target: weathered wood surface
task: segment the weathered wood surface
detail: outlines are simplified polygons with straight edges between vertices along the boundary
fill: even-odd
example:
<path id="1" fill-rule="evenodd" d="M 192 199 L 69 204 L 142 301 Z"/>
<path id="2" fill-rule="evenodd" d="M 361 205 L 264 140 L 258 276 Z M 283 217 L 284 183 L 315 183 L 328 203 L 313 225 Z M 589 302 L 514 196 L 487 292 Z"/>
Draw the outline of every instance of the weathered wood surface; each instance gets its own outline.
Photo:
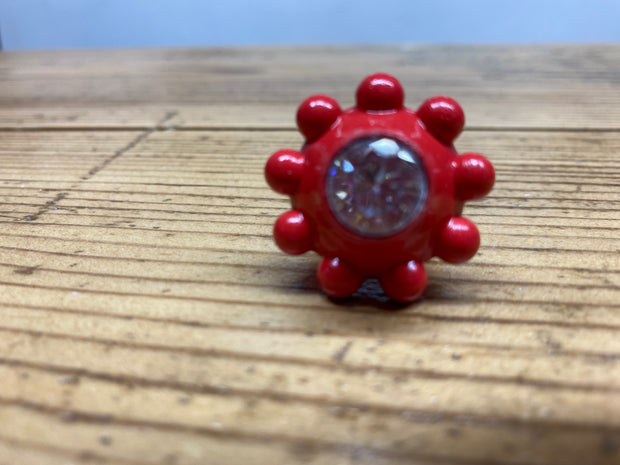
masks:
<path id="1" fill-rule="evenodd" d="M 620 46 L 546 47 L 422 47 L 124 51 L 0 54 L 0 464 L 304 464 L 620 464 Z M 404 82 L 410 107 L 434 93 L 450 94 L 463 102 L 470 126 L 459 140 L 458 150 L 484 152 L 495 164 L 498 184 L 488 199 L 467 205 L 467 215 L 479 225 L 484 240 L 479 254 L 467 264 L 454 266 L 434 261 L 429 264 L 430 285 L 422 302 L 402 308 L 386 302 L 371 285 L 344 303 L 331 302 L 318 291 L 314 275 L 317 256 L 289 257 L 279 252 L 271 241 L 271 225 L 288 201 L 267 189 L 261 172 L 267 156 L 280 147 L 298 147 L 302 140 L 293 127 L 296 105 L 311 92 L 328 92 L 351 105 L 355 86 L 364 75 L 380 69 L 394 73 Z"/>
<path id="2" fill-rule="evenodd" d="M 354 90 L 361 77 L 377 69 L 397 74 L 405 87 L 410 102 L 417 104 L 430 95 L 445 93 L 458 99 L 467 110 L 468 128 L 568 128 L 617 129 L 620 118 L 620 47 L 613 45 L 584 46 L 510 47 L 430 47 L 298 48 L 113 51 L 106 52 L 38 53 L 6 54 L 0 62 L 0 127 L 78 127 L 89 129 L 93 126 L 147 128 L 158 125 L 180 128 L 294 128 L 291 112 L 306 95 L 327 91 L 346 106 L 353 104 Z"/>

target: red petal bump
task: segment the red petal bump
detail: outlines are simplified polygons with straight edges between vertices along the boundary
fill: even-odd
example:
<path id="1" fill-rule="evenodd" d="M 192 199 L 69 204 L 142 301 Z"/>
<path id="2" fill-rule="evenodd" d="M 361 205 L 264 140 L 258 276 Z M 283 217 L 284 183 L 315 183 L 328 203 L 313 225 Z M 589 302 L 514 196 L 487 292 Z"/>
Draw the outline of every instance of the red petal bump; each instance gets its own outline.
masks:
<path id="1" fill-rule="evenodd" d="M 308 143 L 318 138 L 330 128 L 340 115 L 342 111 L 337 101 L 330 97 L 325 95 L 316 95 L 308 98 L 299 106 L 297 113 L 297 124 L 300 131 L 305 137 Z"/>
<path id="2" fill-rule="evenodd" d="M 418 299 L 422 294 L 426 288 L 427 282 L 427 276 L 424 268 L 422 264 L 412 260 L 402 265 L 395 268 L 380 278 L 381 285 L 386 295 L 395 300 L 401 302 L 412 302 Z"/>
<path id="3" fill-rule="evenodd" d="M 457 157 L 454 162 L 455 166 L 455 194 L 459 199 L 464 201 L 482 198 L 489 193 L 494 184 L 495 178 L 495 174 L 493 166 L 484 156 L 474 153 L 467 153 Z"/>
<path id="4" fill-rule="evenodd" d="M 339 298 L 347 297 L 353 294 L 363 284 L 364 278 L 354 269 L 338 258 L 324 258 L 317 271 L 317 275 L 319 282 L 325 293 L 332 297 Z"/>
<path id="5" fill-rule="evenodd" d="M 270 157 L 265 166 L 265 176 L 267 181 L 271 188 L 277 192 L 289 195 L 296 193 L 297 189 L 303 170 L 304 160 L 304 156 L 300 153 L 294 150 L 284 149 L 276 152 Z"/>
<path id="6" fill-rule="evenodd" d="M 276 221 L 274 228 L 274 238 L 276 243 L 280 249 L 289 254 L 296 255 L 303 254 L 311 249 L 312 243 L 310 229 L 303 215 L 300 211 L 292 210 L 281 215 Z"/>
<path id="7" fill-rule="evenodd" d="M 357 108 L 367 111 L 381 111 L 398 110 L 403 106 L 404 100 L 404 91 L 399 81 L 391 75 L 383 73 L 376 73 L 365 78 L 358 87 L 356 95 Z"/>
<path id="8" fill-rule="evenodd" d="M 429 132 L 437 139 L 445 145 L 451 146 L 463 129 L 465 122 L 465 118 L 464 113 L 460 105 L 454 100 L 448 97 L 442 96 L 428 98 L 416 111 L 418 117 L 424 124 Z"/>
<path id="9" fill-rule="evenodd" d="M 450 263 L 461 263 L 466 261 L 473 257 L 478 249 L 480 244 L 480 238 L 478 230 L 474 223 L 467 219 L 462 217 L 455 216 L 451 218 L 449 222 L 443 229 L 440 234 L 437 255 L 443 260 Z"/>

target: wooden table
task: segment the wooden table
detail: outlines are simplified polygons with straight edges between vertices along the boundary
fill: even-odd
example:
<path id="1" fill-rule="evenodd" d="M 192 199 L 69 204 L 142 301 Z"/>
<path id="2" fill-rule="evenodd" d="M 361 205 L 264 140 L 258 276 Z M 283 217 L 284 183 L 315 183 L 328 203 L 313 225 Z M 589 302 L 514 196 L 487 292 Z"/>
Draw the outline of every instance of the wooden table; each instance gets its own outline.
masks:
<path id="1" fill-rule="evenodd" d="M 620 45 L 584 46 L 291 48 L 0 53 L 0 383 L 0 464 L 476 464 L 618 464 L 620 455 Z M 273 151 L 302 144 L 293 122 L 297 104 L 311 93 L 326 92 L 350 107 L 360 78 L 381 69 L 402 79 L 411 108 L 432 94 L 447 94 L 462 102 L 469 121 L 458 143 L 459 150 L 486 153 L 497 169 L 497 186 L 487 199 L 467 206 L 465 214 L 480 226 L 483 242 L 479 255 L 460 267 L 433 261 L 428 265 L 430 285 L 421 302 L 400 309 L 379 297 L 371 285 L 343 304 L 330 301 L 316 288 L 316 256 L 289 257 L 279 252 L 270 238 L 273 220 L 287 208 L 288 199 L 270 191 L 263 180 L 263 164 Z"/>

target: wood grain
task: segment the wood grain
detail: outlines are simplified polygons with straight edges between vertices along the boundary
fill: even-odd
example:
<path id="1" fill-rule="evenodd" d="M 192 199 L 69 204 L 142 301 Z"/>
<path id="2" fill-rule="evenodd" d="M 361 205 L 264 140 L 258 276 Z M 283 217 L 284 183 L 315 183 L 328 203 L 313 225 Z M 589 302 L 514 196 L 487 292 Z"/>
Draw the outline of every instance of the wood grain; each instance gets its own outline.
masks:
<path id="1" fill-rule="evenodd" d="M 406 46 L 355 48 L 160 50 L 0 54 L 0 380 L 0 464 L 412 464 L 620 464 L 620 208 L 619 45 L 480 47 Z M 488 199 L 466 205 L 466 213 L 481 229 L 483 244 L 476 258 L 460 267 L 433 261 L 428 266 L 430 284 L 422 301 L 407 307 L 388 302 L 372 282 L 346 302 L 332 302 L 317 289 L 316 256 L 288 257 L 277 250 L 270 237 L 273 222 L 289 201 L 267 189 L 263 179 L 263 163 L 274 150 L 301 145 L 293 118 L 297 103 L 311 92 L 328 92 L 349 105 L 358 79 L 377 68 L 394 73 L 404 82 L 410 106 L 437 92 L 461 99 L 469 119 L 468 130 L 459 138 L 458 150 L 486 153 L 497 169 L 497 185 Z"/>
<path id="2" fill-rule="evenodd" d="M 345 106 L 353 104 L 354 90 L 361 77 L 377 69 L 397 74 L 405 87 L 409 104 L 416 108 L 427 96 L 445 93 L 458 99 L 467 110 L 468 127 L 549 129 L 560 128 L 617 129 L 620 116 L 620 49 L 615 45 L 545 46 L 402 46 L 349 47 L 157 50 L 120 50 L 95 53 L 91 51 L 5 53 L 0 64 L 3 85 L 0 90 L 0 128 L 59 127 L 149 128 L 157 126 L 165 115 L 172 116 L 162 127 L 202 128 L 207 127 L 240 128 L 294 128 L 293 111 L 302 99 L 313 93 L 330 93 Z"/>

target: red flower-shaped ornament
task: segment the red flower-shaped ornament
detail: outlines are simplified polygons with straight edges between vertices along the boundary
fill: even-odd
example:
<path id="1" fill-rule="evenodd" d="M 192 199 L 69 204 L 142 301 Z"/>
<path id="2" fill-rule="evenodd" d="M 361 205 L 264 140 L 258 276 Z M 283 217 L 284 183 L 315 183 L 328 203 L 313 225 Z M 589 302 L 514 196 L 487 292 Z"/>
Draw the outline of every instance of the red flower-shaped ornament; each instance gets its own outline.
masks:
<path id="1" fill-rule="evenodd" d="M 332 297 L 345 297 L 353 294 L 367 278 L 377 278 L 386 294 L 397 301 L 415 301 L 425 290 L 427 277 L 422 263 L 435 256 L 451 263 L 465 262 L 477 252 L 480 240 L 476 226 L 461 215 L 464 201 L 485 197 L 494 184 L 494 169 L 486 158 L 476 153 L 457 154 L 452 143 L 464 127 L 464 114 L 459 104 L 451 98 L 441 96 L 429 98 L 415 111 L 404 107 L 404 92 L 398 80 L 388 74 L 374 74 L 363 80 L 356 91 L 356 107 L 343 111 L 335 100 L 325 95 L 311 96 L 300 105 L 297 114 L 297 124 L 306 141 L 301 150 L 280 150 L 270 157 L 265 168 L 266 180 L 275 191 L 291 196 L 292 208 L 277 219 L 273 230 L 276 243 L 287 254 L 301 254 L 313 249 L 324 258 L 318 268 L 318 279 L 324 291 Z"/>

